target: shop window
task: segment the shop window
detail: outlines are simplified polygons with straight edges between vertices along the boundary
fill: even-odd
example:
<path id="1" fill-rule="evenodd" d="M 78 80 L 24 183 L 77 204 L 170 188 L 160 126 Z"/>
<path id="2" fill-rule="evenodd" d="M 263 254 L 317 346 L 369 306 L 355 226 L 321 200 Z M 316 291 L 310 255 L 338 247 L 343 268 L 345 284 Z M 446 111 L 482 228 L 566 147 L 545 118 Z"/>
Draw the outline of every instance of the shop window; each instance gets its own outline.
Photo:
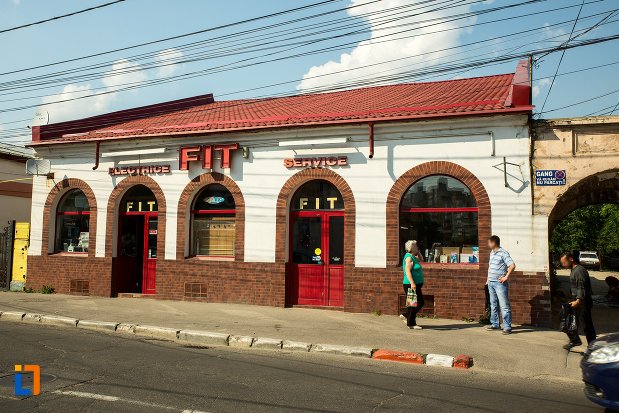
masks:
<path id="1" fill-rule="evenodd" d="M 461 182 L 454 178 L 442 175 L 436 175 L 424 178 L 413 184 L 407 191 L 401 201 L 399 217 L 399 227 L 400 255 L 404 255 L 404 245 L 407 240 L 417 240 L 421 252 L 427 262 L 436 263 L 456 263 L 473 264 L 478 263 L 479 258 L 478 235 L 478 209 L 475 199 L 468 188 Z"/>
<path id="2" fill-rule="evenodd" d="M 232 257 L 235 255 L 235 234 L 236 230 L 235 219 L 235 201 L 230 191 L 220 184 L 211 184 L 200 191 L 195 198 L 191 212 L 192 216 L 191 231 L 191 256 Z"/>
<path id="3" fill-rule="evenodd" d="M 59 202 L 57 209 L 56 223 L 55 252 L 80 253 L 87 253 L 89 245 L 89 237 L 90 209 L 88 201 L 84 193 L 81 190 L 75 189 L 66 193 Z"/>

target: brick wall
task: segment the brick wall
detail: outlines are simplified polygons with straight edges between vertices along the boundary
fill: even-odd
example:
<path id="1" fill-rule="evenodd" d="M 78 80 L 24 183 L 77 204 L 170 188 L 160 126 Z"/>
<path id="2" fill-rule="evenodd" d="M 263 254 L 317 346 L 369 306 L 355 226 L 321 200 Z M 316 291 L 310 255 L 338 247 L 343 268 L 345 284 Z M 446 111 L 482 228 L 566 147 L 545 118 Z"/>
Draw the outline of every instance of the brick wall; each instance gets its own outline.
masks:
<path id="1" fill-rule="evenodd" d="M 41 256 L 28 256 L 28 272 L 26 282 L 27 287 L 40 290 L 44 284 L 53 287 L 57 293 L 70 294 L 70 285 L 72 280 L 83 280 L 88 281 L 88 295 L 103 296 L 109 297 L 112 293 L 112 267 L 111 258 L 98 258 L 82 256 L 72 256 L 60 254 L 50 255 L 45 254 Z"/>
<path id="2" fill-rule="evenodd" d="M 306 169 L 292 176 L 283 187 L 277 200 L 276 263 L 249 263 L 243 261 L 244 201 L 239 189 L 230 178 L 217 174 L 204 174 L 194 179 L 184 190 L 179 201 L 177 260 L 165 260 L 162 253 L 157 259 L 156 294 L 154 299 L 197 300 L 277 306 L 281 307 L 290 303 L 286 280 L 287 237 L 287 203 L 294 192 L 303 184 L 313 179 L 322 179 L 333 183 L 342 193 L 345 206 L 345 246 L 344 311 L 365 312 L 380 311 L 386 314 L 398 314 L 398 297 L 402 292 L 402 273 L 398 247 L 398 231 L 387 231 L 387 268 L 358 268 L 354 266 L 355 248 L 355 199 L 346 181 L 333 171 L 325 169 Z M 141 184 L 151 189 L 157 198 L 159 210 L 158 233 L 165 234 L 165 199 L 161 190 L 152 178 L 141 176 L 124 178 L 113 191 L 108 202 L 105 252 L 106 258 L 95 258 L 96 203 L 91 190 L 83 181 L 72 179 L 62 181 L 51 190 L 45 205 L 42 256 L 29 256 L 28 286 L 38 290 L 44 285 L 51 285 L 60 293 L 70 293 L 71 280 L 88 281 L 90 295 L 115 296 L 113 275 L 112 240 L 113 229 L 117 222 L 114 211 L 117 201 L 132 185 Z M 399 204 L 402 194 L 417 180 L 432 173 L 452 176 L 466 184 L 475 196 L 479 209 L 480 265 L 426 265 L 424 269 L 425 279 L 424 294 L 434 296 L 435 316 L 456 319 L 467 317 L 478 318 L 484 311 L 485 299 L 484 286 L 487 273 L 488 251 L 483 242 L 491 233 L 491 205 L 484 187 L 475 176 L 460 166 L 446 162 L 430 162 L 411 169 L 396 181 L 389 194 L 386 208 L 388 228 L 398 228 Z M 236 254 L 234 260 L 213 261 L 196 258 L 185 258 L 185 211 L 194 194 L 201 188 L 213 182 L 224 184 L 234 196 L 237 207 L 237 231 Z M 52 206 L 56 196 L 73 187 L 82 189 L 90 202 L 91 214 L 90 237 L 91 243 L 88 256 L 73 256 L 65 254 L 49 255 L 47 250 Z M 544 273 L 526 274 L 518 271 L 513 275 L 510 290 L 514 323 L 549 325 L 550 316 L 548 283 Z M 158 236 L 158 249 L 163 252 L 164 236 Z"/>

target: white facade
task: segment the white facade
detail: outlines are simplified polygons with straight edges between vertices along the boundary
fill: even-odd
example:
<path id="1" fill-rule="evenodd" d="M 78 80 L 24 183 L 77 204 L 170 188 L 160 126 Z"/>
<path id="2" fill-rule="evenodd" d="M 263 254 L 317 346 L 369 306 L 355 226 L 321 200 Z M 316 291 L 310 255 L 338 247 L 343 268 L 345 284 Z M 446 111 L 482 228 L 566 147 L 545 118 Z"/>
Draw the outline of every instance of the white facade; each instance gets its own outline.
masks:
<path id="1" fill-rule="evenodd" d="M 249 157 L 245 159 L 241 150 L 234 152 L 231 170 L 221 171 L 234 180 L 242 192 L 245 203 L 245 244 L 244 259 L 248 262 L 276 262 L 276 205 L 278 196 L 285 182 L 301 168 L 284 168 L 283 159 L 299 156 L 347 155 L 349 165 L 332 169 L 346 180 L 354 195 L 356 207 L 356 228 L 355 263 L 357 267 L 386 268 L 386 233 L 398 228 L 386 228 L 386 198 L 394 182 L 409 169 L 428 161 L 447 161 L 460 165 L 475 175 L 484 186 L 490 199 L 492 211 L 492 232 L 501 237 L 505 248 L 509 250 L 521 271 L 530 272 L 547 271 L 547 218 L 532 215 L 531 176 L 529 156 L 530 141 L 527 115 L 501 115 L 496 116 L 379 124 L 375 124 L 375 154 L 372 160 L 368 158 L 368 126 L 322 127 L 251 133 L 232 133 L 199 137 L 105 141 L 101 143 L 101 153 L 165 147 L 166 152 L 154 155 L 102 157 L 97 170 L 92 170 L 95 160 L 95 146 L 92 142 L 36 148 L 39 157 L 50 159 L 55 176 L 53 181 L 38 176 L 33 179 L 32 223 L 30 255 L 41 255 L 43 208 L 51 188 L 64 177 L 84 180 L 94 192 L 98 205 L 96 257 L 104 257 L 108 198 L 115 186 L 123 177 L 113 177 L 108 174 L 109 167 L 143 164 L 171 164 L 172 174 L 150 175 L 161 187 L 166 199 L 165 259 L 175 260 L 177 240 L 177 208 L 181 192 L 193 178 L 205 172 L 198 163 L 192 163 L 189 172 L 178 169 L 178 147 L 191 144 L 238 142 L 241 146 L 249 148 Z M 347 143 L 312 145 L 312 138 L 347 137 Z M 286 140 L 305 140 L 308 144 L 302 147 L 282 146 Z M 504 183 L 503 156 L 507 162 L 507 188 Z"/>

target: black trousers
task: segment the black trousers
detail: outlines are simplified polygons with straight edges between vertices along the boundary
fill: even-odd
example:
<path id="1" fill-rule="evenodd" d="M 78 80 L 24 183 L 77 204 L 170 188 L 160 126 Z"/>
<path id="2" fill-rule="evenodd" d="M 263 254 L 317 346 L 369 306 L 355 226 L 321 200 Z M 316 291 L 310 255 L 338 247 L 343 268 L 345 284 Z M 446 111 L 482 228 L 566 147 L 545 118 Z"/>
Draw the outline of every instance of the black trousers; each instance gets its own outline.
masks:
<path id="1" fill-rule="evenodd" d="M 411 327 L 416 325 L 416 318 L 419 311 L 423 308 L 424 304 L 424 298 L 422 290 L 423 284 L 416 284 L 416 291 L 418 304 L 417 307 L 407 307 L 405 316 L 407 320 L 407 326 Z M 410 284 L 403 284 L 403 288 L 405 293 L 406 294 L 411 286 Z"/>
<path id="2" fill-rule="evenodd" d="M 589 343 L 596 339 L 596 334 L 592 319 L 591 311 L 591 307 L 584 305 L 576 308 L 576 319 L 579 332 L 583 328 L 588 344 Z M 581 342 L 577 331 L 572 334 L 567 334 L 571 342 Z"/>

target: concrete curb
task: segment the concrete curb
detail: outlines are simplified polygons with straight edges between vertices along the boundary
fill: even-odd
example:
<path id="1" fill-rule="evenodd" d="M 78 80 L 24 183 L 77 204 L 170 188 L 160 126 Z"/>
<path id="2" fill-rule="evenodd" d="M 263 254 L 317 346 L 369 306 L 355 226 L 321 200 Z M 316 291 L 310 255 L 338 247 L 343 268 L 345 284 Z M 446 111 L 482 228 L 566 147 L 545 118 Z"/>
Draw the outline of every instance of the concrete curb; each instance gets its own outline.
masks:
<path id="1" fill-rule="evenodd" d="M 0 320 L 9 321 L 22 321 L 22 320 L 26 313 L 22 312 L 14 311 L 4 311 L 6 312 L 2 312 L 0 316 Z"/>
<path id="2" fill-rule="evenodd" d="M 144 325 L 135 325 L 134 330 L 134 334 L 141 336 L 163 339 L 172 340 L 176 340 L 178 334 L 180 330 L 171 328 L 154 326 Z"/>
<path id="3" fill-rule="evenodd" d="M 467 369 L 473 366 L 473 359 L 469 356 L 461 354 L 454 357 L 448 355 L 415 353 L 384 349 L 377 349 L 328 344 L 319 344 L 263 337 L 246 336 L 200 330 L 187 330 L 156 326 L 91 320 L 83 320 L 55 315 L 34 314 L 16 311 L 0 311 L 0 321 L 11 321 L 46 324 L 51 326 L 70 327 L 120 334 L 129 337 L 149 337 L 196 345 L 219 346 L 225 346 L 239 348 L 252 348 L 298 352 L 308 352 L 367 358 L 416 364 Z"/>
<path id="4" fill-rule="evenodd" d="M 370 358 L 372 357 L 373 349 L 369 348 L 362 348 L 345 346 L 324 344 L 317 344 L 311 346 L 310 352 L 314 352 L 334 354 L 361 357 Z"/>
<path id="5" fill-rule="evenodd" d="M 119 324 L 114 322 L 106 322 L 90 320 L 79 320 L 77 327 L 79 328 L 95 330 L 112 331 L 116 331 Z"/>
<path id="6" fill-rule="evenodd" d="M 51 315 L 41 315 L 40 322 L 43 324 L 62 326 L 69 326 L 76 327 L 79 320 L 73 318 L 61 316 Z"/>
<path id="7" fill-rule="evenodd" d="M 446 355 L 434 354 L 429 354 L 425 355 L 420 353 L 396 351 L 384 349 L 379 349 L 373 352 L 372 358 L 376 359 L 416 364 L 424 364 L 432 366 L 445 367 L 452 368 L 467 369 L 473 366 L 473 358 L 467 355 L 458 355 L 454 357 Z"/>

